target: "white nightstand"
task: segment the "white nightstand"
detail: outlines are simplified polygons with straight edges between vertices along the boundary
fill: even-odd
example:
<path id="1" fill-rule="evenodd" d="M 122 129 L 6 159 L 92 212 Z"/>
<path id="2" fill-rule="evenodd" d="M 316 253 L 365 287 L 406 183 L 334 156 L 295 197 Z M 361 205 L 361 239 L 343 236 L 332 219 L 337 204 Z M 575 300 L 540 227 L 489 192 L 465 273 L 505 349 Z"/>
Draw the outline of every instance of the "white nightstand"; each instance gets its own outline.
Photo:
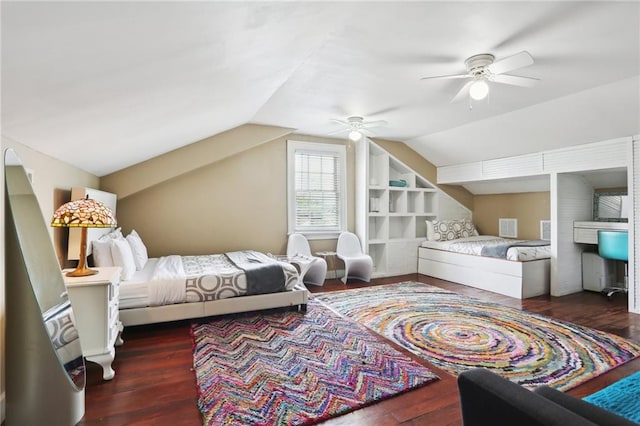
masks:
<path id="1" fill-rule="evenodd" d="M 98 274 L 84 277 L 66 277 L 63 270 L 64 280 L 72 307 L 84 357 L 89 361 L 95 362 L 103 367 L 103 379 L 108 380 L 113 378 L 115 373 L 111 366 L 115 356 L 115 346 L 124 343 L 120 337 L 123 327 L 119 320 L 118 299 L 121 268 L 117 267 L 92 268 L 98 270 Z"/>

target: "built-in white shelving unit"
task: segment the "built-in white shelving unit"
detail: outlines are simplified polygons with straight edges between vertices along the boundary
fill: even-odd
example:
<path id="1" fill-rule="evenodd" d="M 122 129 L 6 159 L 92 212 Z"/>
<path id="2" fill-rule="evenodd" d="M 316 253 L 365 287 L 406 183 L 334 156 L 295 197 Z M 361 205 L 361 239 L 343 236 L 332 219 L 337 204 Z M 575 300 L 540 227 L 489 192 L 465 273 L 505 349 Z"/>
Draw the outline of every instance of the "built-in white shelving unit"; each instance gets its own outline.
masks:
<path id="1" fill-rule="evenodd" d="M 426 237 L 426 220 L 437 219 L 441 201 L 447 211 L 453 212 L 451 218 L 470 217 L 471 213 L 454 200 L 442 193 L 437 187 L 373 142 L 367 139 L 359 142 L 356 149 L 357 172 L 356 179 L 356 231 L 363 245 L 363 250 L 372 257 L 374 265 L 374 277 L 397 275 L 417 272 L 417 248 Z M 390 181 L 405 181 L 407 186 L 391 186 Z M 446 208 L 454 204 L 454 208 Z"/>

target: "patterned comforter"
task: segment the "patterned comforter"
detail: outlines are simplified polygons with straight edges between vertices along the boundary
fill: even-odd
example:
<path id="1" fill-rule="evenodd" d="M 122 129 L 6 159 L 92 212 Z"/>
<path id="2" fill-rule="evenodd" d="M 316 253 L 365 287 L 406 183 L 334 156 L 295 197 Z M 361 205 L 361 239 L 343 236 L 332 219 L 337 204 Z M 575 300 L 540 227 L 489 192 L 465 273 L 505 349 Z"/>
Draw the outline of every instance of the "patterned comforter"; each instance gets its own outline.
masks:
<path id="1" fill-rule="evenodd" d="M 520 242 L 524 242 L 527 240 L 515 240 L 492 236 L 481 235 L 447 241 L 425 241 L 420 245 L 423 247 L 466 254 L 481 256 L 483 248 L 491 245 L 496 246 L 508 243 L 512 244 Z M 550 258 L 550 246 L 545 246 L 511 247 L 507 250 L 506 259 L 514 261 L 527 261 Z"/>
<path id="2" fill-rule="evenodd" d="M 245 272 L 240 269 L 223 254 L 184 256 L 173 255 L 160 258 L 155 268 L 149 288 L 149 305 L 153 306 L 189 302 L 200 302 L 247 295 L 247 281 Z M 284 288 L 291 291 L 298 281 L 298 273 L 295 267 L 289 263 L 281 262 L 263 253 L 255 251 L 245 251 L 251 258 L 266 264 L 280 264 L 284 273 Z"/>
<path id="3" fill-rule="evenodd" d="M 72 309 L 69 300 L 50 309 L 42 315 L 48 333 L 54 348 L 58 354 L 60 360 L 65 364 L 76 361 L 82 354 L 79 337 L 77 330 L 74 325 L 74 321 Z"/>

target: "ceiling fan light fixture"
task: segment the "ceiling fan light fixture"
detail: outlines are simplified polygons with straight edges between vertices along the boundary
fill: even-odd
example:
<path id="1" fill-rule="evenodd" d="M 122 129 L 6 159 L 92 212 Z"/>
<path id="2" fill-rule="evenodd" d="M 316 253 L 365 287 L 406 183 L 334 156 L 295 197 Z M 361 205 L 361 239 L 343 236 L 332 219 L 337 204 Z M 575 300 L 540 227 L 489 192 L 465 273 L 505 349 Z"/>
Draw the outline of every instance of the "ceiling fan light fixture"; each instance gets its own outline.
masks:
<path id="1" fill-rule="evenodd" d="M 477 100 L 481 100 L 487 97 L 489 90 L 489 86 L 485 79 L 478 79 L 472 83 L 469 89 L 469 94 L 472 99 Z"/>
<path id="2" fill-rule="evenodd" d="M 348 136 L 350 140 L 356 142 L 361 139 L 362 135 L 362 133 L 356 130 L 351 130 L 353 131 L 350 131 Z"/>

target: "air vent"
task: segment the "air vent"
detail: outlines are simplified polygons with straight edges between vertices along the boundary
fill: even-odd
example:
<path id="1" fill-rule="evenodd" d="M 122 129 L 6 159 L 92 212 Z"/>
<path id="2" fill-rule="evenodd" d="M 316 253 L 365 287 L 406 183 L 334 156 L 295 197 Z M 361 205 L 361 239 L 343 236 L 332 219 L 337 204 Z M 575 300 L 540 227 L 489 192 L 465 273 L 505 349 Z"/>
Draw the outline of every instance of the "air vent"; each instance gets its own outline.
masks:
<path id="1" fill-rule="evenodd" d="M 549 241 L 551 238 L 551 224 L 550 220 L 541 220 L 540 223 L 540 239 Z"/>
<path id="2" fill-rule="evenodd" d="M 507 238 L 517 238 L 517 219 L 513 218 L 499 218 L 499 236 Z"/>

